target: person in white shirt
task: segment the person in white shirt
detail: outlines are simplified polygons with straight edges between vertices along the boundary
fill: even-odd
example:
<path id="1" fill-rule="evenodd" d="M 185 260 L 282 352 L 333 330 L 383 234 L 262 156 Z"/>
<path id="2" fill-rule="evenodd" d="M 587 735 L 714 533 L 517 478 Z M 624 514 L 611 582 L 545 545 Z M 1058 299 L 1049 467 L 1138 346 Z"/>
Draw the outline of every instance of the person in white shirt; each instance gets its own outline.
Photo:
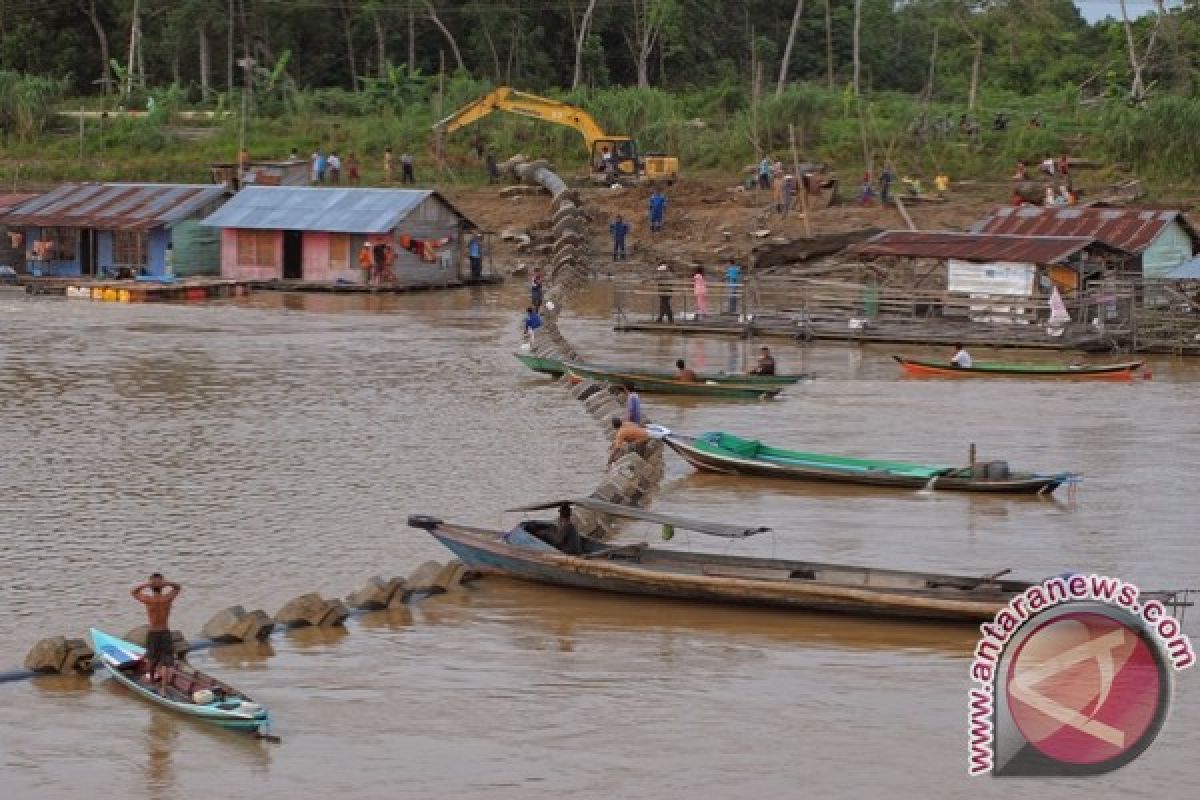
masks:
<path id="1" fill-rule="evenodd" d="M 972 359 L 969 353 L 965 350 L 961 344 L 957 343 L 954 346 L 956 351 L 950 363 L 955 367 L 965 369 L 972 367 Z"/>

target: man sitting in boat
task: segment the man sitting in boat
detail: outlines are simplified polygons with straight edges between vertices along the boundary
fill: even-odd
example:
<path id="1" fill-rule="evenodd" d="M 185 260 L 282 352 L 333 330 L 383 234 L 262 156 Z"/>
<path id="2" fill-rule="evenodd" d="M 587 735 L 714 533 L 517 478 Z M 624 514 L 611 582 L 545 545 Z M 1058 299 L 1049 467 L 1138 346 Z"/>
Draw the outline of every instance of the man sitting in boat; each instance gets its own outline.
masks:
<path id="1" fill-rule="evenodd" d="M 182 590 L 178 583 L 166 581 L 160 572 L 151 574 L 148 581 L 132 588 L 131 595 L 146 607 L 148 622 L 147 644 L 145 658 L 150 667 L 151 680 L 160 680 L 165 694 L 171 668 L 174 664 L 174 646 L 169 625 L 169 616 L 173 602 Z"/>
<path id="2" fill-rule="evenodd" d="M 676 380 L 683 382 L 698 382 L 698 378 L 695 372 L 691 369 L 687 367 L 684 359 L 679 359 L 674 363 L 677 369 Z"/>
<path id="3" fill-rule="evenodd" d="M 583 541 L 571 518 L 571 507 L 569 503 L 563 503 L 559 506 L 558 513 L 555 547 L 562 552 L 569 555 L 582 555 L 584 551 Z"/>
<path id="4" fill-rule="evenodd" d="M 776 365 L 775 360 L 770 352 L 769 347 L 763 346 L 760 350 L 760 355 L 758 361 L 757 366 L 748 372 L 752 375 L 768 375 L 772 376 L 776 374 Z"/>
<path id="5" fill-rule="evenodd" d="M 972 367 L 972 358 L 968 352 L 964 349 L 961 343 L 956 343 L 954 346 L 956 352 L 951 360 L 951 365 L 957 368 L 968 369 Z"/>
<path id="6" fill-rule="evenodd" d="M 623 421 L 620 417 L 615 416 L 610 419 L 615 433 L 607 464 L 612 464 L 627 446 L 644 442 L 650 438 L 649 431 L 641 425 L 636 423 Z"/>

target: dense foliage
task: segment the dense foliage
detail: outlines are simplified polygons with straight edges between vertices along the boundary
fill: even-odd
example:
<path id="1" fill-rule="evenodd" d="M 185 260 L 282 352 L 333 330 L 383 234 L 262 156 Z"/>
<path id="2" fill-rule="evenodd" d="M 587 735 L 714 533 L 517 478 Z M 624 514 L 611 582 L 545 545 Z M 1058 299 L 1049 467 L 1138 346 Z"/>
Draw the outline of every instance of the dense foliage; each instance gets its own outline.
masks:
<path id="1" fill-rule="evenodd" d="M 73 93 L 90 94 L 126 83 L 185 86 L 193 97 L 244 83 L 239 61 L 248 57 L 287 85 L 365 90 L 393 82 L 392 65 L 405 65 L 426 75 L 461 70 L 474 77 L 521 87 L 639 85 L 681 90 L 750 79 L 752 64 L 761 64 L 767 91 L 774 88 L 792 24 L 795 0 L 596 0 L 589 16 L 590 0 L 6 0 L 0 3 L 0 69 L 68 80 Z M 865 89 L 923 92 L 929 85 L 931 56 L 937 40 L 932 89 L 936 98 L 965 97 L 978 49 L 981 86 L 1023 93 L 1074 86 L 1092 94 L 1129 90 L 1133 80 L 1125 32 L 1116 18 L 1088 25 L 1070 0 L 861 0 L 861 83 Z M 789 80 L 848 82 L 852 77 L 855 0 L 804 1 L 786 75 Z M 1169 13 L 1155 32 L 1153 15 L 1136 21 L 1130 32 L 1139 51 L 1155 40 L 1147 61 L 1146 84 L 1191 89 L 1200 47 L 1200 7 L 1185 3 L 1186 10 Z M 141 50 L 129 58 L 136 7 Z"/>
<path id="2" fill-rule="evenodd" d="M 901 170 L 928 174 L 948 168 L 955 176 L 995 176 L 1016 160 L 1067 151 L 1171 180 L 1200 173 L 1200 150 L 1191 146 L 1200 105 L 1192 96 L 1200 49 L 1200 7 L 1089 24 L 1069 0 L 768 0 L 0 0 L 0 130 L 8 132 L 0 173 L 44 180 L 72 176 L 200 179 L 204 160 L 232 157 L 243 138 L 257 156 L 325 146 L 360 152 L 371 166 L 387 145 L 427 153 L 431 122 L 500 83 L 553 95 L 586 107 L 612 132 L 636 135 L 646 149 L 677 153 L 688 171 L 739 168 L 768 152 L 787 157 L 794 128 L 800 153 L 854 168 L 891 161 Z M 577 132 L 506 116 L 488 120 L 481 129 L 497 153 L 536 152 L 567 162 L 583 159 Z M 54 137 L 40 136 L 60 99 L 70 96 L 70 108 L 156 107 L 149 120 L 108 120 Z M 174 149 L 180 133 L 169 124 L 174 110 L 199 107 L 234 113 L 210 135 Z M 451 143 L 449 167 L 469 176 L 479 172 L 461 135 Z"/>

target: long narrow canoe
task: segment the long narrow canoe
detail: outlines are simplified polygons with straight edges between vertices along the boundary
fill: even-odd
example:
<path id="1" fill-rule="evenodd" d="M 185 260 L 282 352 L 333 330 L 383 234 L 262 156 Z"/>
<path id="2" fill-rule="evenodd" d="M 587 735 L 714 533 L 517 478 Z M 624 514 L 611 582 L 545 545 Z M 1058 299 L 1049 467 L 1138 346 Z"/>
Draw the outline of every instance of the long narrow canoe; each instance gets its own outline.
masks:
<path id="1" fill-rule="evenodd" d="M 1030 364 L 995 362 L 974 362 L 971 367 L 956 367 L 948 362 L 911 359 L 896 355 L 892 357 L 901 365 L 907 375 L 914 377 L 953 378 L 980 377 L 1008 377 L 1050 379 L 1100 380 L 1125 381 L 1132 380 L 1145 362 L 1140 361 L 1101 365 Z"/>
<path id="2" fill-rule="evenodd" d="M 669 377 L 658 377 L 639 373 L 623 372 L 585 366 L 570 362 L 562 362 L 568 373 L 577 377 L 617 386 L 631 386 L 638 392 L 730 399 L 765 399 L 773 397 L 781 392 L 783 387 L 742 383 L 706 381 L 682 381 Z"/>
<path id="3" fill-rule="evenodd" d="M 92 627 L 90 634 L 95 652 L 100 663 L 113 678 L 139 696 L 173 711 L 227 728 L 252 732 L 265 731 L 270 725 L 268 711 L 244 693 L 196 669 L 181 659 L 171 669 L 165 693 L 161 681 L 151 680 L 149 666 L 145 660 L 145 649 Z"/>
<path id="4" fill-rule="evenodd" d="M 1050 493 L 1073 477 L 1070 473 L 1045 474 L 1010 471 L 1006 462 L 991 462 L 969 467 L 959 467 L 851 457 L 786 450 L 722 432 L 710 432 L 694 437 L 671 433 L 662 437 L 664 442 L 696 469 L 713 472 L 799 480 L 826 481 L 916 489 L 920 488 L 997 493 Z"/>
<path id="5" fill-rule="evenodd" d="M 700 372 L 697 377 L 703 382 L 747 384 L 757 386 L 788 386 L 810 378 L 807 374 L 756 375 L 750 374 Z M 514 357 L 531 370 L 554 377 L 560 377 L 568 371 L 563 361 L 550 357 L 515 351 Z M 672 379 L 675 372 L 641 367 L 623 369 L 599 365 L 578 364 L 578 366 L 601 372 L 620 372 L 665 379 Z"/>
<path id="6" fill-rule="evenodd" d="M 990 619 L 1034 582 L 1000 579 L 1008 570 L 982 576 L 930 573 L 826 563 L 658 549 L 641 544 L 610 547 L 588 540 L 583 555 L 567 555 L 547 542 L 553 522 L 530 520 L 507 532 L 449 524 L 431 516 L 409 516 L 408 525 L 427 531 L 473 570 L 538 583 L 634 595 L 867 616 L 975 623 Z M 1185 592 L 1152 593 L 1166 605 L 1188 604 Z M 672 528 L 695 530 L 692 522 L 672 518 Z M 640 519 L 635 508 L 627 514 L 610 510 L 604 512 Z M 750 529 L 746 535 L 766 530 Z M 699 528 L 712 523 L 693 523 Z M 647 517 L 663 518 L 650 512 Z"/>

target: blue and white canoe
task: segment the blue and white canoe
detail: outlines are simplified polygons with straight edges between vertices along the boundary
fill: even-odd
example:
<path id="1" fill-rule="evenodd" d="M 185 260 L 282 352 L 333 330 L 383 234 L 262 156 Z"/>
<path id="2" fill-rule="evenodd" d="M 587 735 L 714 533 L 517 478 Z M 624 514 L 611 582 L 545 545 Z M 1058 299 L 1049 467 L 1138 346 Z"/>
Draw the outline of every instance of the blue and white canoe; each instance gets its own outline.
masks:
<path id="1" fill-rule="evenodd" d="M 270 724 L 267 710 L 240 691 L 196 669 L 185 661 L 178 660 L 173 668 L 164 693 L 161 681 L 152 681 L 142 647 L 92 628 L 90 634 L 96 657 L 112 677 L 142 697 L 177 712 L 232 729 L 265 733 Z"/>

